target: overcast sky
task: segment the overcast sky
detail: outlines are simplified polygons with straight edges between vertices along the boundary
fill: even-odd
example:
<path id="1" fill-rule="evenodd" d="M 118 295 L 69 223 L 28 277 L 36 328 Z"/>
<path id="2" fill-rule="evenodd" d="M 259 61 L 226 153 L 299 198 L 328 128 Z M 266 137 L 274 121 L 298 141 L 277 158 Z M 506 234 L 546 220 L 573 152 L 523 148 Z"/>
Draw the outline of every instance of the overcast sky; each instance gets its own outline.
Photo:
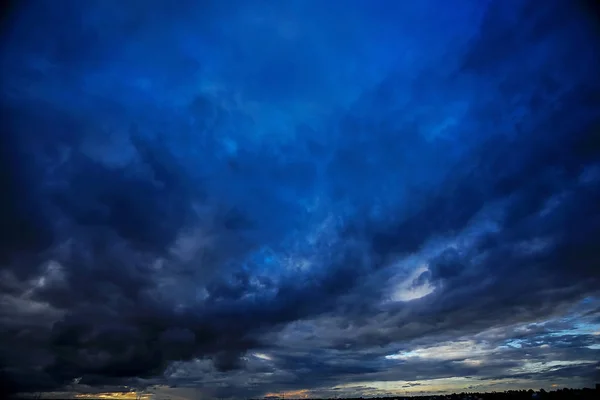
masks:
<path id="1" fill-rule="evenodd" d="M 5 20 L 0 33 L 0 382 L 4 391 L 54 396 L 114 394 L 137 390 L 154 399 L 349 396 L 591 386 L 600 379 L 600 79 L 600 28 L 588 10 L 569 0 L 483 0 L 364 1 L 360 0 L 149 0 L 39 0 L 18 4 Z"/>

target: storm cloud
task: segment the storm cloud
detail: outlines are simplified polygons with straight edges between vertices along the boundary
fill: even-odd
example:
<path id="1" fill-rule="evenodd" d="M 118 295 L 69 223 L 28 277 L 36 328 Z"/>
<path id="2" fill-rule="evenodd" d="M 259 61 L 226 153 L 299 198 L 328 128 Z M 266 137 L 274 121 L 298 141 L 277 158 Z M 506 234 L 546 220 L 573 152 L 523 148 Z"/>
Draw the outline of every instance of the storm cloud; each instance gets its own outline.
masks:
<path id="1" fill-rule="evenodd" d="M 530 0 L 441 2 L 351 1 L 314 2 L 168 1 L 39 1 L 17 3 L 4 18 L 1 42 L 0 239 L 0 379 L 6 392 L 111 392 L 137 389 L 188 396 L 245 397 L 287 393 L 291 397 L 389 394 L 441 390 L 516 388 L 589 385 L 598 380 L 600 341 L 600 77 L 599 25 L 588 3 L 552 0 L 543 8 Z"/>

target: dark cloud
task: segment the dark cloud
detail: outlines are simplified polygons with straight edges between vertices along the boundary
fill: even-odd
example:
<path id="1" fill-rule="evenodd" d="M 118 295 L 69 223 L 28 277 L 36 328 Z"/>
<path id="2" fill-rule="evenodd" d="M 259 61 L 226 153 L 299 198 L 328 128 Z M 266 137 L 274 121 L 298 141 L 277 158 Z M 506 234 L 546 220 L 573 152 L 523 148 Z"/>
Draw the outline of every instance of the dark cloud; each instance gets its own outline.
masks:
<path id="1" fill-rule="evenodd" d="M 426 386 L 428 379 L 525 379 L 536 383 L 575 376 L 581 384 L 592 382 L 597 354 L 600 212 L 600 81 L 596 78 L 600 56 L 594 24 L 579 6 L 557 0 L 542 9 L 532 2 L 494 1 L 487 5 L 468 0 L 446 13 L 430 13 L 443 3 L 429 0 L 426 6 L 334 1 L 328 9 L 304 2 L 267 2 L 260 7 L 236 2 L 184 2 L 175 7 L 154 2 L 150 8 L 134 2 L 125 7 L 114 2 L 40 2 L 16 7 L 3 34 L 0 157 L 0 379 L 3 391 L 124 390 L 126 386 L 204 388 L 210 396 L 259 396 L 267 392 L 310 389 L 314 393 L 370 394 Z M 371 383 L 402 381 L 396 389 Z"/>

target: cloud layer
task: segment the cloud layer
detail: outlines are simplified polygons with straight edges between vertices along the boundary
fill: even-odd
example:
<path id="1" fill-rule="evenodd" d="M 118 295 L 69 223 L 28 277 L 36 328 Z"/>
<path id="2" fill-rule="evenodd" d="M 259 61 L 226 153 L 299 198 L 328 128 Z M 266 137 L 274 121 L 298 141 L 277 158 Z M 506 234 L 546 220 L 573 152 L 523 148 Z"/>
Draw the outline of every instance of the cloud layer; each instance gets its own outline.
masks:
<path id="1" fill-rule="evenodd" d="M 519 387 L 588 385 L 598 379 L 600 256 L 600 60 L 597 23 L 587 8 L 557 0 L 542 9 L 532 1 L 460 1 L 450 7 L 447 2 L 339 1 L 240 2 L 204 1 L 165 2 L 39 1 L 16 6 L 2 29 L 0 171 L 0 361 L 3 389 L 10 392 L 121 391 L 136 388 L 195 396 L 243 397 L 286 392 L 294 396 L 326 396 Z"/>

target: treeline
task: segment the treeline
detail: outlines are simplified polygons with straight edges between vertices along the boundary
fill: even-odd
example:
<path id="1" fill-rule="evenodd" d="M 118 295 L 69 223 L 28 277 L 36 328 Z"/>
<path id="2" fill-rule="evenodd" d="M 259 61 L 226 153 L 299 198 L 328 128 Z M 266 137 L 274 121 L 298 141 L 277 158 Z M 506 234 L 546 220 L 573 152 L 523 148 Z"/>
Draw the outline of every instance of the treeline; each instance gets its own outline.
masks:
<path id="1" fill-rule="evenodd" d="M 600 388 L 594 389 L 587 388 L 581 389 L 571 389 L 566 388 L 550 391 L 546 391 L 542 389 L 538 391 L 531 390 L 515 390 L 500 392 L 488 392 L 484 393 L 474 392 L 467 392 L 444 395 L 422 395 L 383 397 L 374 398 L 380 400 L 409 400 L 413 399 L 432 400 L 522 400 L 526 399 L 561 400 L 596 400 L 600 399 Z M 339 397 L 334 399 L 328 398 L 312 398 L 308 400 L 367 400 L 372 398 L 357 397 L 355 398 L 343 398 Z M 249 399 L 252 400 L 264 400 L 262 399 Z M 274 400 L 272 397 L 268 400 Z"/>

